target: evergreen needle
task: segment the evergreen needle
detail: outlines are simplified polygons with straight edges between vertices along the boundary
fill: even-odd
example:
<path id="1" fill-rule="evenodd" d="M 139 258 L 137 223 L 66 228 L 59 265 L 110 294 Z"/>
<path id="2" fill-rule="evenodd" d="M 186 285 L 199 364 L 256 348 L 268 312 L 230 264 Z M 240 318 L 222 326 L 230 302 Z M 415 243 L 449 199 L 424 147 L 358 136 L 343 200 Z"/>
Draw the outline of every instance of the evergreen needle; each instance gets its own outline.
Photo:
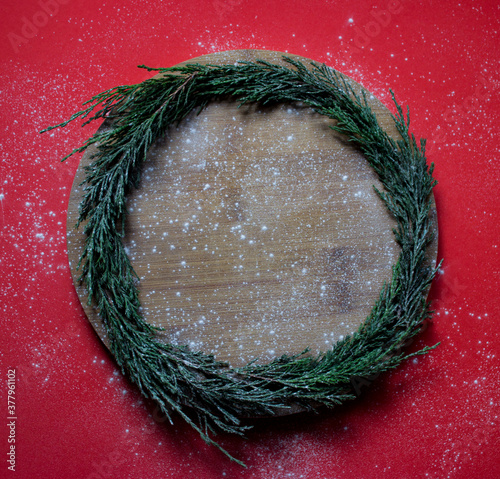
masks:
<path id="1" fill-rule="evenodd" d="M 314 63 L 308 66 L 285 56 L 285 66 L 259 61 L 220 66 L 195 64 L 167 69 L 142 67 L 163 74 L 137 85 L 119 86 L 96 95 L 68 120 L 44 130 L 49 131 L 79 119 L 85 124 L 107 118 L 108 124 L 65 158 L 96 145 L 97 150 L 86 172 L 84 196 L 80 205 L 78 225 L 84 224 L 86 239 L 79 266 L 82 281 L 87 288 L 89 299 L 97 305 L 108 335 L 110 347 L 120 368 L 138 387 L 145 397 L 154 399 L 168 418 L 175 411 L 197 431 L 207 443 L 215 445 L 233 459 L 211 436 L 217 431 L 243 435 L 248 428 L 239 421 L 241 417 L 271 416 L 279 410 L 296 404 L 308 408 L 319 405 L 332 407 L 356 396 L 356 380 L 373 377 L 398 365 L 409 356 L 400 351 L 419 331 L 431 314 L 425 297 L 436 270 L 425 265 L 425 252 L 433 236 L 429 214 L 432 190 L 436 183 L 426 162 L 424 141 L 417 142 L 409 130 L 409 111 L 404 113 L 391 91 L 396 110 L 393 119 L 401 138 L 395 142 L 379 125 L 364 96 L 359 96 L 337 72 L 327 66 Z M 377 193 L 396 220 L 395 239 L 402 249 L 390 282 L 385 286 L 365 323 L 353 334 L 336 343 L 332 349 L 316 357 L 301 355 L 280 357 L 264 365 L 251 364 L 234 370 L 206 354 L 191 351 L 186 347 L 162 343 L 156 336 L 156 329 L 147 323 L 141 315 L 135 273 L 122 244 L 127 192 L 139 184 L 142 166 L 149 148 L 173 124 L 178 124 L 194 109 L 201 110 L 216 97 L 231 97 L 243 103 L 273 104 L 287 102 L 300 102 L 337 121 L 333 129 L 344 135 L 361 150 L 385 189 Z M 430 348 L 426 347 L 412 355 L 426 353 Z"/>

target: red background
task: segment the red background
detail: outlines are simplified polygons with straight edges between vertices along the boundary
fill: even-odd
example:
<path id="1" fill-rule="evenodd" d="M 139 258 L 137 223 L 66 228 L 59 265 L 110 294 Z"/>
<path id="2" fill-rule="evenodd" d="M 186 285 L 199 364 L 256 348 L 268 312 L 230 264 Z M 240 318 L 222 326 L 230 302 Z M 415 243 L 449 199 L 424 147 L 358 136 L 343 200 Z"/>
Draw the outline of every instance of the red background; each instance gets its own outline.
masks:
<path id="1" fill-rule="evenodd" d="M 500 13 L 497 1 L 364 1 L 325 1 L 185 0 L 181 2 L 66 0 L 2 0 L 0 22 L 0 102 L 1 120 L 0 233 L 1 342 L 0 387 L 0 477 L 92 479 L 109 477 L 124 478 L 499 478 L 499 313 L 498 284 L 500 277 L 498 216 L 500 167 L 498 134 Z M 97 126 L 81 129 L 76 125 L 40 136 L 38 130 L 67 118 L 90 96 L 115 85 L 140 82 L 151 75 L 135 66 L 169 66 L 196 56 L 222 50 L 248 48 L 276 50 L 302 55 L 327 64 L 354 78 L 390 106 L 389 87 L 395 91 L 400 102 L 411 107 L 413 132 L 429 140 L 429 161 L 435 162 L 436 196 L 440 229 L 439 256 L 446 260 L 431 293 L 436 311 L 435 320 L 412 347 L 442 343 L 436 351 L 380 378 L 350 405 L 315 416 L 303 415 L 259 422 L 246 440 L 220 436 L 223 445 L 249 465 L 245 471 L 205 443 L 178 418 L 172 427 L 155 414 L 154 405 L 143 402 L 137 391 L 122 377 L 83 314 L 68 270 L 65 240 L 67 202 L 79 157 L 60 164 L 60 158 L 91 135 Z M 16 368 L 16 474 L 7 470 L 7 370 Z"/>

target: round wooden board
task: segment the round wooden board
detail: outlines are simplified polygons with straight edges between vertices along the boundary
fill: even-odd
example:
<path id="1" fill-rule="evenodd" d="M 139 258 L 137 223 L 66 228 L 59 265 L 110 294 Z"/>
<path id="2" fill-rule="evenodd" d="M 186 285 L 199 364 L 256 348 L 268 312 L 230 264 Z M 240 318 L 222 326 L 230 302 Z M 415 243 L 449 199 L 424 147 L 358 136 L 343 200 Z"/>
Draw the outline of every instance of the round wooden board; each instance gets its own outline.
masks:
<path id="1" fill-rule="evenodd" d="M 237 103 L 218 101 L 211 104 L 198 116 L 192 115 L 178 127 L 172 127 L 151 150 L 145 166 L 140 188 L 129 195 L 125 245 L 140 280 L 140 297 L 146 321 L 164 327 L 163 340 L 213 354 L 236 368 L 252 360 L 263 363 L 283 354 L 297 354 L 308 348 L 313 355 L 328 350 L 341 336 L 354 332 L 368 315 L 385 281 L 389 280 L 399 252 L 392 233 L 395 223 L 372 187 L 382 188 L 376 176 L 360 153 L 329 128 L 334 122 L 300 105 L 285 105 L 269 108 L 252 105 L 239 108 Z M 83 232 L 75 230 L 86 165 L 93 151 L 88 151 L 83 157 L 75 178 L 69 202 L 67 227 L 68 254 L 76 289 L 88 317 L 103 342 L 107 344 L 106 333 L 95 308 L 88 306 L 86 291 L 79 283 L 76 269 L 84 240 Z M 281 63 L 284 53 L 252 50 L 216 53 L 193 59 L 185 63 L 221 64 L 260 59 Z M 381 124 L 393 137 L 397 135 L 390 112 L 367 91 L 368 99 Z M 437 238 L 429 252 L 429 262 L 436 262 Z M 363 88 L 349 79 L 359 92 Z M 308 63 L 307 59 L 291 56 Z"/>

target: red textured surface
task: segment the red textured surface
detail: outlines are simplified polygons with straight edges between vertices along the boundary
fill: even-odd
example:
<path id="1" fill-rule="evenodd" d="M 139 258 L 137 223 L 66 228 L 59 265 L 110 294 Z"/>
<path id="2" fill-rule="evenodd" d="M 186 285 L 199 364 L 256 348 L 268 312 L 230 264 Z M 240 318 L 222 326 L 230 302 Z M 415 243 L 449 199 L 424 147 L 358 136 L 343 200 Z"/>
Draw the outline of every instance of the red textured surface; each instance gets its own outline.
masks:
<path id="1" fill-rule="evenodd" d="M 0 477 L 73 479 L 120 478 L 470 478 L 495 479 L 500 477 L 499 438 L 499 300 L 497 291 L 500 277 L 498 212 L 500 201 L 500 162 L 497 136 L 500 104 L 498 37 L 500 12 L 496 1 L 402 1 L 360 2 L 222 0 L 169 2 L 70 0 L 2 0 L 1 13 L 0 109 L 1 113 L 0 239 L 1 337 L 0 376 Z M 351 76 L 389 105 L 389 87 L 395 91 L 400 102 L 411 107 L 413 132 L 429 140 L 429 160 L 435 162 L 436 196 L 440 228 L 439 256 L 446 260 L 432 291 L 436 319 L 411 347 L 442 343 L 436 351 L 380 378 L 355 401 L 341 408 L 315 416 L 303 415 L 259 422 L 246 440 L 220 436 L 223 445 L 249 465 L 245 471 L 205 444 L 179 419 L 170 427 L 121 375 L 86 320 L 73 287 L 66 256 L 65 223 L 68 197 L 79 158 L 60 164 L 60 158 L 96 130 L 74 126 L 52 134 L 39 135 L 38 130 L 67 118 L 89 96 L 116 85 L 142 81 L 150 75 L 136 65 L 169 66 L 207 52 L 249 48 L 286 51 L 321 61 Z M 8 471 L 7 370 L 16 369 L 16 474 Z"/>

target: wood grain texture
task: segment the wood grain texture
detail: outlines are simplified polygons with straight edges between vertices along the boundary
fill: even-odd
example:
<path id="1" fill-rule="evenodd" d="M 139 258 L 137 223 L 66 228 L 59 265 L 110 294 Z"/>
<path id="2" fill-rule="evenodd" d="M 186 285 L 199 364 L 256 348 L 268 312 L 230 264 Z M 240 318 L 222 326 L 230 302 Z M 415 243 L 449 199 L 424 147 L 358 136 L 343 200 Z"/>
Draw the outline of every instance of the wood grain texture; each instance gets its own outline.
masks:
<path id="1" fill-rule="evenodd" d="M 300 105 L 284 105 L 267 109 L 254 105 L 238 108 L 237 103 L 216 101 L 198 116 L 192 115 L 178 127 L 172 127 L 150 151 L 140 188 L 129 195 L 129 212 L 125 244 L 139 278 L 140 298 L 146 320 L 164 328 L 163 339 L 212 354 L 236 367 L 253 360 L 264 362 L 283 354 L 296 354 L 309 347 L 314 355 L 329 348 L 342 336 L 353 332 L 367 317 L 385 281 L 389 280 L 399 252 L 392 233 L 395 223 L 373 190 L 373 186 L 381 187 L 377 178 L 361 154 L 330 129 L 332 121 Z M 96 310 L 88 305 L 84 288 L 78 284 L 76 268 L 84 240 L 82 233 L 74 229 L 82 194 L 83 168 L 92 152 L 86 152 L 75 177 L 68 209 L 68 254 L 76 289 L 88 317 L 103 342 L 107 344 L 106 334 Z M 220 64 L 260 58 L 280 63 L 283 53 L 245 50 L 218 53 L 197 58 L 189 62 Z M 390 112 L 368 92 L 369 103 L 387 132 L 396 137 Z M 437 252 L 437 239 L 429 254 L 429 261 L 434 262 Z"/>

